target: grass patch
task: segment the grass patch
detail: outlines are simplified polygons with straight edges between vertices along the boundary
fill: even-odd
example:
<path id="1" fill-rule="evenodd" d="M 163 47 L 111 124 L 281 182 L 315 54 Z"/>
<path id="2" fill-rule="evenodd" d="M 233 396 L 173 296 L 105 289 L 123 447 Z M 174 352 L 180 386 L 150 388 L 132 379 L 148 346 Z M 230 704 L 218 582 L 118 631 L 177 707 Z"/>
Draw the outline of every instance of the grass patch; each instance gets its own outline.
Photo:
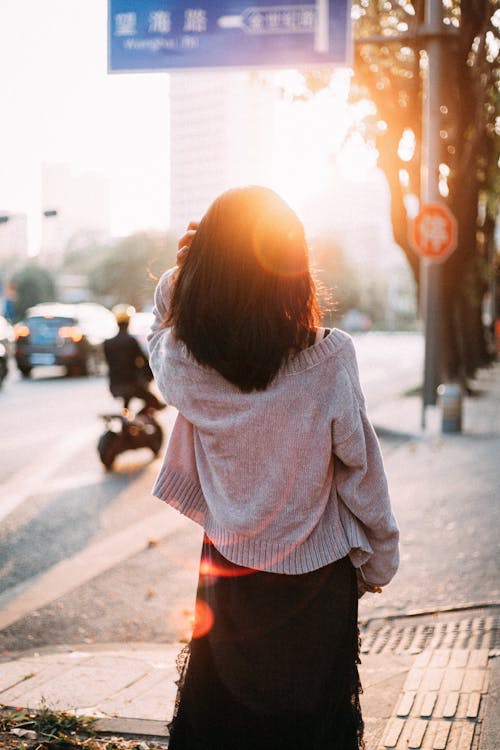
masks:
<path id="1" fill-rule="evenodd" d="M 68 712 L 53 710 L 43 701 L 37 710 L 0 707 L 0 746 L 6 750 L 167 750 L 168 744 L 116 736 L 110 737 L 99 736 L 94 729 L 96 719 L 84 716 L 77 716 Z"/>

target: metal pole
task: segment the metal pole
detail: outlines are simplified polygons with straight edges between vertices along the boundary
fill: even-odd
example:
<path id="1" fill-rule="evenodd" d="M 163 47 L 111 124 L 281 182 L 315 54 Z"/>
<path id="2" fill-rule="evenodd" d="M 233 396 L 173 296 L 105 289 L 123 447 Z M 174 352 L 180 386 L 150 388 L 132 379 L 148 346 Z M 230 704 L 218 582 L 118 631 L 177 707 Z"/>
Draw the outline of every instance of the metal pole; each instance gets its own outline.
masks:
<path id="1" fill-rule="evenodd" d="M 426 45 L 428 65 L 424 82 L 424 93 L 422 143 L 422 204 L 440 201 L 439 188 L 440 138 L 439 123 L 441 100 L 441 87 L 443 64 L 443 47 L 442 4 L 441 0 L 425 0 L 425 27 L 423 31 L 428 36 Z M 422 402 L 422 429 L 426 424 L 426 406 L 436 405 L 439 380 L 440 279 L 440 264 L 423 258 L 420 265 L 421 291 L 421 309 L 424 319 L 425 341 L 424 372 Z"/>

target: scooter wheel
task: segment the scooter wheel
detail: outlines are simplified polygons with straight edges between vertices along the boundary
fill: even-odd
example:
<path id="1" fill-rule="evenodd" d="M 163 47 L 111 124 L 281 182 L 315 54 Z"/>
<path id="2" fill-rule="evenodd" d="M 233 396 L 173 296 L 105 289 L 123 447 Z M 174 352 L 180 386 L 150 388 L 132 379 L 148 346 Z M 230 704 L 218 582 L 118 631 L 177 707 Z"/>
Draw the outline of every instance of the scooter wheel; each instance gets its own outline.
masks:
<path id="1" fill-rule="evenodd" d="M 117 449 L 117 434 L 111 431 L 107 431 L 99 439 L 97 448 L 101 461 L 107 470 L 110 470 L 118 452 Z"/>

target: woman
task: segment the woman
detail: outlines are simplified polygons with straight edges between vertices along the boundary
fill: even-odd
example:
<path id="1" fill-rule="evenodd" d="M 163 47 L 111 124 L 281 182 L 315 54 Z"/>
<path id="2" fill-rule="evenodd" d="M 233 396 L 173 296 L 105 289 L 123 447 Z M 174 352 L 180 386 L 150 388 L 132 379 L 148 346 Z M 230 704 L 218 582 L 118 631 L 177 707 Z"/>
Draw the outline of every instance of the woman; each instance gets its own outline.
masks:
<path id="1" fill-rule="evenodd" d="M 178 708 L 171 727 L 170 750 L 242 750 L 253 748 L 312 750 L 356 750 L 362 746 L 362 720 L 359 706 L 357 596 L 389 583 L 398 566 L 398 530 L 391 509 L 379 446 L 366 414 L 352 341 L 344 332 L 319 328 L 319 313 L 302 224 L 292 210 L 273 191 L 260 187 L 245 187 L 224 192 L 183 238 L 178 267 L 162 276 L 155 295 L 155 322 L 150 336 L 151 366 L 164 399 L 180 411 L 153 493 L 205 528 L 194 632 L 180 682 Z"/>

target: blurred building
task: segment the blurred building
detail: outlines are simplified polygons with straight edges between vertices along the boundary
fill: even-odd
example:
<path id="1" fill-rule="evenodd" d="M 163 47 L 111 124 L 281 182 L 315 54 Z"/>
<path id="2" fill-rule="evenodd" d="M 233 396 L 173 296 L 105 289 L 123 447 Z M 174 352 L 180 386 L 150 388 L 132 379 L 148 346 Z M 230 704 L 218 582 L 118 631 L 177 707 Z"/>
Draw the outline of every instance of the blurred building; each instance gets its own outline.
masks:
<path id="1" fill-rule="evenodd" d="M 217 71 L 216 76 L 208 72 L 196 73 L 177 73 L 171 76 L 170 91 L 171 107 L 170 212 L 171 227 L 174 232 L 180 232 L 191 219 L 199 219 L 217 195 L 227 188 L 251 183 L 268 184 L 271 178 L 272 158 L 272 129 L 275 92 L 252 73 Z"/>
<path id="2" fill-rule="evenodd" d="M 22 263 L 26 260 L 28 251 L 28 218 L 26 214 L 0 210 L 0 215 L 3 219 L 0 223 L 0 263 L 10 262 L 15 263 Z"/>
<path id="3" fill-rule="evenodd" d="M 40 261 L 48 265 L 58 265 L 67 249 L 73 249 L 73 244 L 81 242 L 81 237 L 88 237 L 92 239 L 108 238 L 110 234 L 110 180 L 106 176 L 96 173 L 75 174 L 67 164 L 51 164 L 43 163 L 41 175 L 41 197 L 42 209 L 41 224 Z"/>
<path id="4" fill-rule="evenodd" d="M 390 192 L 382 170 L 376 169 L 362 182 L 342 178 L 334 173 L 327 188 L 309 204 L 305 211 L 306 221 L 313 227 L 317 236 L 329 236 L 337 242 L 347 263 L 354 274 L 359 292 L 361 307 L 374 316 L 378 324 L 383 324 L 390 329 L 412 326 L 416 321 L 417 311 L 416 286 L 409 265 L 401 249 L 395 242 L 390 221 Z"/>

